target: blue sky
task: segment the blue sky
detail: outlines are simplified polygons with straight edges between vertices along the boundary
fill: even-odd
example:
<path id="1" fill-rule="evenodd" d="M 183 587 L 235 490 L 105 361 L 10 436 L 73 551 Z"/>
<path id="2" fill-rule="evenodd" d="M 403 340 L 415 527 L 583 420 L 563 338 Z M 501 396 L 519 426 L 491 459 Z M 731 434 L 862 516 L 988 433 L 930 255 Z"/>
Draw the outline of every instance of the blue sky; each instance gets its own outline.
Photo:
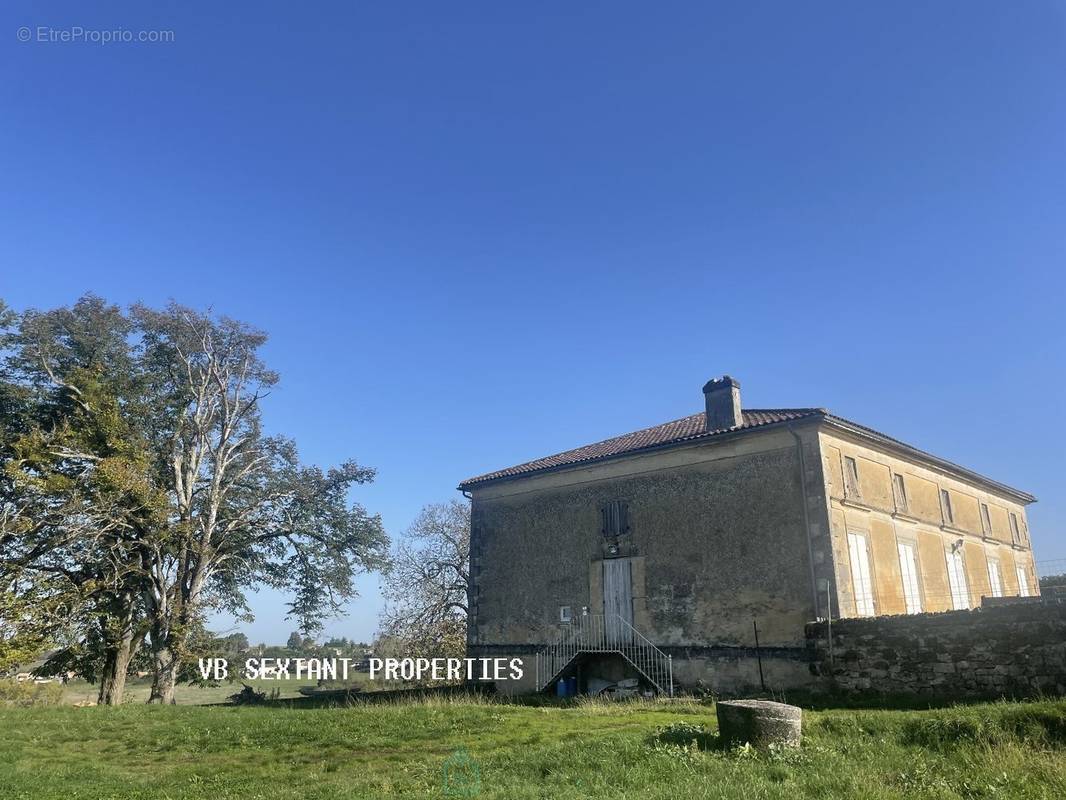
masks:
<path id="1" fill-rule="evenodd" d="M 272 429 L 295 436 L 305 459 L 326 464 L 352 456 L 379 469 L 378 482 L 355 496 L 399 535 L 422 504 L 450 499 L 461 478 L 698 411 L 705 379 L 727 372 L 739 378 L 748 407 L 819 405 L 1038 495 L 1030 517 L 1038 560 L 1065 559 L 1063 268 L 1066 240 L 1066 3 L 961 1 L 932 3 L 560 3 L 250 4 L 8 2 L 0 12 L 0 296 L 17 308 L 65 305 L 89 289 L 114 301 L 206 305 L 269 330 L 268 357 L 284 378 L 266 410 Z M 37 41 L 78 26 L 86 30 L 173 30 L 170 43 Z M 381 604 L 370 578 L 347 618 L 329 625 L 332 633 L 369 638 Z M 252 640 L 283 641 L 292 625 L 281 618 L 282 599 L 256 595 Z"/>

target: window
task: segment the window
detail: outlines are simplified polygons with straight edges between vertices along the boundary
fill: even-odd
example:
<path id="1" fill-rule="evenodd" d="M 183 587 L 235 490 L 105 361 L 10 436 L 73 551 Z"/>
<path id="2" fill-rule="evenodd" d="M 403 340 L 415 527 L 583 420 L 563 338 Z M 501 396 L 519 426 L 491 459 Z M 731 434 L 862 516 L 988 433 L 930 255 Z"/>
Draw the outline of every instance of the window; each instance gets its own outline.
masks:
<path id="1" fill-rule="evenodd" d="M 1017 515 L 1013 512 L 1009 512 L 1009 517 L 1012 540 L 1013 544 L 1021 544 L 1021 539 L 1019 523 Z"/>
<path id="2" fill-rule="evenodd" d="M 629 532 L 628 513 L 628 504 L 624 501 L 616 500 L 608 503 L 601 508 L 602 518 L 602 533 L 606 539 L 615 539 Z"/>
<path id="3" fill-rule="evenodd" d="M 988 567 L 989 583 L 992 597 L 1000 597 L 1003 595 L 999 561 L 990 558 L 987 563 Z"/>
<path id="4" fill-rule="evenodd" d="M 845 495 L 849 497 L 860 497 L 858 469 L 856 459 L 849 456 L 844 456 L 844 463 Z"/>
<path id="5" fill-rule="evenodd" d="M 1016 567 L 1016 571 L 1019 589 L 1019 596 L 1024 597 L 1029 597 L 1030 595 L 1027 577 L 1025 569 L 1022 567 Z"/>
<path id="6" fill-rule="evenodd" d="M 953 509 L 952 508 L 951 499 L 949 491 L 945 489 L 941 489 L 940 492 L 943 520 L 945 525 L 953 525 L 954 523 Z"/>
<path id="7" fill-rule="evenodd" d="M 992 534 L 992 525 L 991 525 L 989 509 L 987 503 L 981 503 L 980 507 L 982 528 L 983 533 L 986 537 L 990 537 Z"/>
<path id="8" fill-rule="evenodd" d="M 559 611 L 559 617 L 561 623 L 572 623 L 572 610 L 570 606 L 560 606 Z"/>
<path id="9" fill-rule="evenodd" d="M 871 577 L 866 537 L 863 533 L 849 532 L 848 537 L 849 550 L 852 574 L 853 589 L 855 597 L 856 612 L 857 616 L 873 616 L 874 610 L 873 588 Z"/>
<path id="10" fill-rule="evenodd" d="M 899 556 L 906 609 L 906 613 L 911 614 L 921 613 L 922 609 L 920 587 L 918 579 L 918 568 L 914 542 L 899 542 L 897 546 Z"/>
<path id="11" fill-rule="evenodd" d="M 903 475 L 899 474 L 893 474 L 893 488 L 896 510 L 900 512 L 906 512 L 908 509 L 908 501 L 906 492 L 906 488 Z"/>
<path id="12" fill-rule="evenodd" d="M 961 550 L 948 550 L 947 555 L 947 563 L 949 583 L 951 593 L 952 605 L 955 610 L 967 609 L 970 607 L 969 600 L 969 594 Z"/>

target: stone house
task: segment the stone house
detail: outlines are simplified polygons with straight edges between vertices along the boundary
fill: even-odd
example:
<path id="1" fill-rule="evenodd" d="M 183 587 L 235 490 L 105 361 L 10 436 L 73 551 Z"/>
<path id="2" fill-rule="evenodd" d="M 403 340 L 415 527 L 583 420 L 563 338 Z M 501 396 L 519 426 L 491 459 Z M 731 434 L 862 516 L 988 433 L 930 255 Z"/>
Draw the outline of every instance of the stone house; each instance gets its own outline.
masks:
<path id="1" fill-rule="evenodd" d="M 574 677 L 590 691 L 622 676 L 638 677 L 646 687 L 669 692 L 668 682 L 729 692 L 760 685 L 773 689 L 805 686 L 814 680 L 804 626 L 818 619 L 923 613 L 980 606 L 982 598 L 1039 593 L 1025 510 L 1035 497 L 819 408 L 743 409 L 738 382 L 727 376 L 704 385 L 704 410 L 691 416 L 469 479 L 458 487 L 472 499 L 468 649 L 473 657 L 522 657 L 528 668 L 524 680 L 501 687 L 514 691 L 550 690 L 560 678 Z"/>

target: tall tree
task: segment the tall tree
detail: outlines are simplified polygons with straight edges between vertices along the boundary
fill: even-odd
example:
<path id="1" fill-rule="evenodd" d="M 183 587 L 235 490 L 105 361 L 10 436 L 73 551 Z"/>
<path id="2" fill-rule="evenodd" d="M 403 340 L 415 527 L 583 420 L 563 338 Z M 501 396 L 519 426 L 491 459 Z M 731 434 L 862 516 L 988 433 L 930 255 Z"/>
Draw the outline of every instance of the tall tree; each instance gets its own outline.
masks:
<path id="1" fill-rule="evenodd" d="M 0 427 L 0 446 L 5 462 L 1 491 L 4 508 L 0 531 L 0 576 L 25 598 L 33 598 L 33 607 L 51 609 L 46 621 L 36 625 L 23 615 L 16 627 L 25 635 L 36 634 L 54 644 L 64 644 L 48 665 L 58 670 L 77 662 L 87 674 L 100 679 L 100 702 L 121 702 L 127 668 L 145 634 L 143 607 L 137 602 L 144 568 L 138 554 L 165 521 L 163 496 L 151 483 L 142 439 L 122 409 L 119 395 L 129 396 L 136 382 L 127 340 L 130 326 L 118 309 L 94 297 L 85 297 L 72 308 L 43 313 L 27 312 L 2 339 L 7 355 L 0 375 L 5 399 Z M 81 626 L 80 638 L 71 631 Z"/>
<path id="2" fill-rule="evenodd" d="M 379 518 L 346 500 L 350 488 L 373 480 L 374 471 L 350 461 L 328 470 L 300 465 L 292 440 L 263 435 L 259 402 L 278 380 L 257 355 L 266 338 L 262 332 L 235 321 L 172 305 L 161 312 L 137 305 L 132 314 L 145 340 L 144 358 L 151 376 L 156 454 L 161 480 L 168 488 L 173 523 L 169 549 L 158 554 L 152 565 L 152 588 L 146 597 L 152 623 L 151 642 L 156 661 L 152 701 L 171 703 L 176 675 L 185 657 L 185 633 L 207 607 L 243 609 L 245 586 L 267 584 L 291 593 L 290 613 L 305 631 L 318 630 L 324 617 L 338 612 L 354 591 L 353 582 L 359 571 L 383 566 L 388 545 Z"/>
<path id="3" fill-rule="evenodd" d="M 465 654 L 465 639 L 469 577 L 470 535 L 470 505 L 454 500 L 447 503 L 427 505 L 421 510 L 402 541 L 398 542 L 384 575 L 383 591 L 387 602 L 382 616 L 380 641 L 399 642 L 406 649 L 423 657 L 460 657 Z"/>
<path id="4" fill-rule="evenodd" d="M 159 311 L 136 305 L 128 316 L 94 298 L 85 298 L 71 310 L 23 314 L 9 340 L 3 378 L 17 390 L 37 395 L 37 418 L 65 408 L 56 420 L 33 421 L 28 430 L 10 437 L 21 471 L 11 483 L 11 523 L 5 530 L 3 561 L 27 573 L 50 569 L 65 575 L 82 593 L 79 602 L 99 619 L 107 641 L 118 640 L 118 655 L 131 655 L 148 634 L 154 671 L 152 702 L 173 702 L 174 687 L 203 633 L 204 616 L 215 607 L 244 613 L 246 587 L 267 585 L 291 592 L 290 612 L 304 630 L 314 630 L 352 595 L 355 575 L 383 565 L 388 545 L 379 519 L 347 499 L 351 487 L 373 480 L 374 471 L 350 461 L 328 470 L 300 464 L 293 441 L 263 434 L 259 401 L 278 380 L 258 356 L 266 335 L 244 324 L 173 304 Z M 101 637 L 82 630 L 82 651 Z M 129 657 L 117 659 L 111 673 L 129 665 Z"/>

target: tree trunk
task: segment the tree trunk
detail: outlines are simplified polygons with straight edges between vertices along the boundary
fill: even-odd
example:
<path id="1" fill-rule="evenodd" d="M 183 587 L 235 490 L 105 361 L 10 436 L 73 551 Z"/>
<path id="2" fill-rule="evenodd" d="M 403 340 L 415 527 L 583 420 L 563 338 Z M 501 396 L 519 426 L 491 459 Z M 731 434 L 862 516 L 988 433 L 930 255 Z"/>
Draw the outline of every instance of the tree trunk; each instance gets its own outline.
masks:
<path id="1" fill-rule="evenodd" d="M 147 702 L 151 704 L 175 704 L 175 690 L 179 663 L 177 657 L 170 649 L 162 648 L 154 652 L 153 683 L 150 695 Z"/>
<path id="2" fill-rule="evenodd" d="M 122 703 L 129 665 L 135 653 L 133 631 L 128 631 L 118 640 L 113 643 L 106 649 L 104 665 L 101 674 L 98 702 L 101 705 L 118 705 Z"/>
<path id="3" fill-rule="evenodd" d="M 175 689 L 184 659 L 188 654 L 189 632 L 196 621 L 189 608 L 195 609 L 199 596 L 198 579 L 187 596 L 182 595 L 178 601 L 163 609 L 157 607 L 154 611 L 155 619 L 151 634 L 151 643 L 153 651 L 153 684 L 148 703 L 153 704 L 175 704 Z"/>

